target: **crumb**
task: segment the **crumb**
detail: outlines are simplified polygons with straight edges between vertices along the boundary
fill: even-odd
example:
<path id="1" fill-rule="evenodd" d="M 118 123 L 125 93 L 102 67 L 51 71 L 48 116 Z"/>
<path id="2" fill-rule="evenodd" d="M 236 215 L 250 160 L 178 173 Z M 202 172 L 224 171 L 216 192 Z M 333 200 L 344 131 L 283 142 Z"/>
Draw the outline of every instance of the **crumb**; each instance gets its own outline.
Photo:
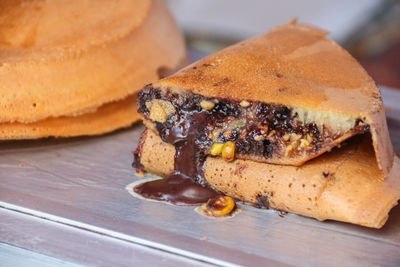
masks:
<path id="1" fill-rule="evenodd" d="M 278 215 L 282 218 L 284 218 L 287 213 L 287 212 L 279 210 Z"/>
<path id="2" fill-rule="evenodd" d="M 208 238 L 207 237 L 203 237 L 199 240 L 206 241 L 208 241 Z"/>
<path id="3" fill-rule="evenodd" d="M 21 167 L 25 167 L 26 166 L 25 163 L 20 163 L 19 166 Z"/>

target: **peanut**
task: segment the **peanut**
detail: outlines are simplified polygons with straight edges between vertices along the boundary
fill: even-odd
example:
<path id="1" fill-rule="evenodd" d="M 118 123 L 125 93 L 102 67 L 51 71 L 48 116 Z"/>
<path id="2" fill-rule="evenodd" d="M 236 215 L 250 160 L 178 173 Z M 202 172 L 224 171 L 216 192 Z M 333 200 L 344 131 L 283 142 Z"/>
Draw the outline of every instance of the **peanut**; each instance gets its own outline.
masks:
<path id="1" fill-rule="evenodd" d="M 203 100 L 200 102 L 200 106 L 204 109 L 208 110 L 212 110 L 214 108 L 215 104 L 216 103 L 210 102 L 212 101 Z"/>
<path id="2" fill-rule="evenodd" d="M 220 195 L 216 197 L 208 200 L 206 204 L 204 204 L 203 209 L 203 210 L 206 215 L 218 217 L 226 216 L 232 213 L 236 206 L 236 204 L 233 198 L 232 197 Z"/>
<path id="3" fill-rule="evenodd" d="M 175 113 L 176 111 L 174 107 L 171 102 L 163 100 L 157 99 L 153 99 L 145 104 L 149 111 L 150 112 L 149 117 L 151 120 L 162 123 L 166 122 L 168 116 Z"/>
<path id="4" fill-rule="evenodd" d="M 255 135 L 253 139 L 256 141 L 261 141 L 265 139 L 265 137 L 261 135 L 256 135 L 256 137 Z"/>
<path id="5" fill-rule="evenodd" d="M 240 106 L 246 108 L 250 106 L 250 103 L 248 101 L 244 100 L 240 102 Z"/>
<path id="6" fill-rule="evenodd" d="M 290 138 L 289 134 L 285 134 L 282 138 L 284 141 L 288 141 Z"/>
<path id="7" fill-rule="evenodd" d="M 290 135 L 290 139 L 292 142 L 295 141 L 299 140 L 302 136 L 300 134 L 292 133 Z"/>
<path id="8" fill-rule="evenodd" d="M 227 161 L 233 161 L 235 156 L 235 144 L 231 141 L 229 141 L 225 143 L 222 149 L 222 158 L 223 158 Z"/>
<path id="9" fill-rule="evenodd" d="M 221 154 L 224 144 L 222 143 L 214 143 L 211 148 L 210 153 L 211 155 L 216 156 L 220 154 Z"/>

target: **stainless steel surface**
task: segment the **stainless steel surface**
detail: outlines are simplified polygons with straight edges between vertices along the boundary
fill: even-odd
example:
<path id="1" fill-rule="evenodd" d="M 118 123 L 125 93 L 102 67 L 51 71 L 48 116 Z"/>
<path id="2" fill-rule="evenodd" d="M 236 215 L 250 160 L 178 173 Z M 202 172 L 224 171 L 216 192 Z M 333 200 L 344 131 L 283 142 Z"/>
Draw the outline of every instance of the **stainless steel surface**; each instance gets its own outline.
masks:
<path id="1" fill-rule="evenodd" d="M 83 266 L 63 261 L 58 259 L 41 254 L 37 253 L 24 249 L 2 243 L 0 243 L 0 266 L 25 267 L 23 266 L 32 267 L 49 267 L 53 266 L 64 267 L 76 267 Z"/>
<path id="2" fill-rule="evenodd" d="M 136 125 L 130 129 L 100 137 L 76 138 L 67 140 L 49 139 L 35 141 L 7 142 L 0 144 L 0 241 L 78 263 L 100 265 L 112 264 L 115 259 L 127 264 L 138 259 L 151 260 L 151 255 L 158 257 L 165 256 L 172 262 L 182 260 L 188 264 L 249 265 L 271 264 L 308 265 L 367 265 L 395 266 L 400 264 L 400 207 L 393 209 L 389 221 L 380 231 L 338 222 L 322 222 L 291 214 L 281 218 L 276 211 L 261 210 L 241 205 L 242 212 L 230 219 L 222 220 L 209 219 L 195 213 L 192 207 L 178 207 L 162 203 L 151 202 L 134 198 L 125 190 L 125 186 L 138 179 L 131 167 L 132 151 L 144 126 Z M 400 123 L 394 114 L 389 120 L 393 143 L 400 149 Z M 389 97 L 397 99 L 391 108 L 396 115 L 399 110 L 400 93 L 396 92 Z M 26 241 L 37 236 L 44 240 L 41 244 Z M 100 262 L 89 262 L 95 255 L 105 260 Z M 145 251 L 143 255 L 129 254 L 136 249 Z M 119 244 L 122 249 L 110 250 L 113 245 Z M 85 245 L 84 240 L 90 241 L 98 246 Z"/>
<path id="3" fill-rule="evenodd" d="M 16 246 L 33 250 L 38 253 L 17 250 L 13 252 L 13 248 L 9 248 L 4 252 L 5 247 L 0 244 L 0 266 L 18 266 L 23 264 L 22 259 L 16 256 L 20 256 L 24 255 L 29 259 L 33 258 L 33 262 L 28 260 L 24 266 L 33 266 L 38 259 L 42 262 L 42 266 L 46 266 L 46 262 L 50 266 L 77 266 L 72 263 L 94 266 L 157 266 L 161 264 L 164 266 L 209 266 L 209 265 L 192 259 L 144 246 L 108 235 L 106 233 L 98 232 L 83 228 L 69 226 L 62 223 L 27 214 L 5 209 L 0 209 L 1 226 L 0 231 L 1 241 Z M 2 256 L 11 264 L 3 265 Z M 11 253 L 17 254 L 12 257 Z"/>

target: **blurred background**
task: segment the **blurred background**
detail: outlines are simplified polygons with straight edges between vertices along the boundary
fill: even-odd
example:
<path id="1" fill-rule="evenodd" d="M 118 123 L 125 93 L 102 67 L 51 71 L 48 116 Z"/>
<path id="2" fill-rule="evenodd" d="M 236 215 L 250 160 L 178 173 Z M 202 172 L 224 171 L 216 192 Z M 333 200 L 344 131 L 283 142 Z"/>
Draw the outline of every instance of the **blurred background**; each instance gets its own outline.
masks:
<path id="1" fill-rule="evenodd" d="M 263 0 L 172 0 L 166 0 L 170 8 L 184 32 L 189 46 L 195 58 L 211 53 L 236 42 L 265 32 L 272 27 L 286 23 L 297 16 L 299 22 L 310 23 L 330 31 L 330 37 L 347 49 L 352 55 L 356 57 L 378 84 L 396 88 L 400 88 L 400 0 L 361 0 L 357 1 L 341 0 L 287 0 L 283 1 Z"/>

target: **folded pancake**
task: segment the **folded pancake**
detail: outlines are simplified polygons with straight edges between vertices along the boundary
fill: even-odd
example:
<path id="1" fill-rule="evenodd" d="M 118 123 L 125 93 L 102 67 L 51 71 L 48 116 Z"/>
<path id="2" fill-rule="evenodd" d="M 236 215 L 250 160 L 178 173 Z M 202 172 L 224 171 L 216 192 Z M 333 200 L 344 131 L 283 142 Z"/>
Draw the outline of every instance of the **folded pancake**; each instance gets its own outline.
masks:
<path id="1" fill-rule="evenodd" d="M 43 9 L 33 7 L 26 9 L 40 17 L 40 11 L 57 9 L 65 5 L 69 13 L 78 12 L 78 20 L 89 19 L 88 23 L 73 24 L 71 30 L 67 30 L 64 41 L 58 34 L 63 33 L 62 28 L 69 26 L 67 21 L 57 21 L 49 33 L 49 41 L 44 37 L 42 32 L 50 26 L 55 14 L 46 14 L 44 23 L 38 18 L 39 28 L 26 29 L 26 31 L 39 31 L 37 45 L 33 39 L 29 47 L 17 41 L 18 37 L 7 31 L 0 33 L 3 44 L 0 47 L 0 122 L 13 122 L 32 123 L 52 117 L 80 115 L 97 108 L 106 103 L 121 100 L 139 91 L 145 84 L 160 78 L 160 74 L 169 69 L 174 70 L 181 65 L 186 57 L 184 41 L 181 33 L 166 6 L 161 0 L 152 1 L 121 1 L 121 6 L 104 1 L 94 8 L 90 9 L 98 1 L 85 1 L 77 5 L 83 10 L 75 10 L 70 1 L 64 1 L 44 4 Z M 20 11 L 25 12 L 26 5 L 18 2 L 15 14 L 22 18 L 12 22 L 23 24 L 32 19 L 29 15 L 18 15 Z M 110 10 L 104 13 L 92 13 L 103 9 Z M 64 23 L 56 32 L 57 24 Z M 6 16 L 0 11 L 0 18 Z M 111 27 L 115 27 L 115 31 L 109 31 Z M 80 39 L 74 42 L 76 35 Z M 80 13 L 77 11 L 87 12 L 88 14 Z M 28 23 L 26 27 L 34 27 Z M 94 39 L 87 36 L 89 33 Z"/>
<path id="2" fill-rule="evenodd" d="M 354 58 L 338 45 L 325 37 L 325 32 L 308 26 L 289 24 L 273 29 L 264 35 L 239 43 L 207 57 L 156 83 L 148 85 L 139 94 L 139 112 L 143 114 L 148 127 L 154 131 L 166 142 L 170 143 L 169 138 L 178 134 L 184 136 L 189 129 L 188 121 L 196 121 L 199 134 L 196 141 L 204 154 L 213 154 L 213 145 L 219 145 L 230 141 L 235 143 L 235 157 L 239 159 L 249 159 L 260 162 L 297 166 L 328 151 L 350 137 L 367 132 L 371 132 L 378 165 L 386 175 L 374 176 L 383 179 L 390 171 L 393 161 L 394 155 L 388 132 L 380 93 L 374 82 Z"/>
<path id="3" fill-rule="evenodd" d="M 299 167 L 260 163 L 249 160 L 236 160 L 231 163 L 216 157 L 207 157 L 204 166 L 204 178 L 213 188 L 225 194 L 247 202 L 253 203 L 260 207 L 277 209 L 323 220 L 331 219 L 376 228 L 381 228 L 388 218 L 388 213 L 400 197 L 400 159 L 396 156 L 389 176 L 385 179 L 376 161 L 370 135 L 355 136 L 346 144 L 314 159 Z M 152 131 L 147 130 L 143 135 L 138 150 L 138 161 L 145 171 L 163 176 L 174 170 L 174 159 L 176 151 L 174 146 L 162 141 L 160 137 Z"/>
<path id="4" fill-rule="evenodd" d="M 105 104 L 98 108 L 87 113 L 77 116 L 63 116 L 55 118 L 49 118 L 37 122 L 29 123 L 10 122 L 0 123 L 0 140 L 36 139 L 47 137 L 69 137 L 89 135 L 97 135 L 106 133 L 132 125 L 136 121 L 140 120 L 140 116 L 137 112 L 136 95 L 132 95 L 122 100 Z"/>

